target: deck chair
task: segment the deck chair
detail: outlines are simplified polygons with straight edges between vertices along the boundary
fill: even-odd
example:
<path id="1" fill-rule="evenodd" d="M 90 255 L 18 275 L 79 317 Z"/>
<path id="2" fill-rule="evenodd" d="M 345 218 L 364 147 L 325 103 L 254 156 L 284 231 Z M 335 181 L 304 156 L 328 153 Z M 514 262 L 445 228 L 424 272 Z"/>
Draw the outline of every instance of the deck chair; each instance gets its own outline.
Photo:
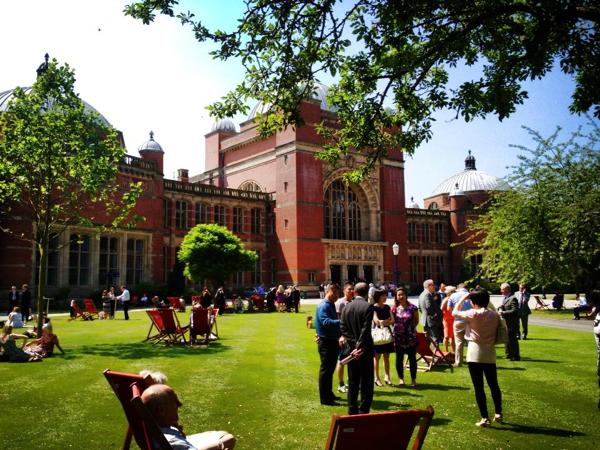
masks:
<path id="1" fill-rule="evenodd" d="M 172 448 L 165 437 L 156 421 L 142 401 L 141 396 L 143 390 L 139 383 L 135 382 L 130 387 L 131 395 L 129 413 L 127 417 L 129 425 L 133 432 L 136 442 L 141 450 L 167 450 Z"/>
<path id="2" fill-rule="evenodd" d="M 210 337 L 212 333 L 211 324 L 209 320 L 209 310 L 202 308 L 194 308 L 192 312 L 190 320 L 190 345 L 197 343 L 208 345 L 210 341 Z M 198 339 L 198 335 L 202 337 L 202 339 Z"/>
<path id="3" fill-rule="evenodd" d="M 538 309 L 542 310 L 544 309 L 549 310 L 549 307 L 550 305 L 546 303 L 541 299 L 539 295 L 535 295 L 532 297 L 534 297 L 536 301 L 536 305 L 535 307 L 536 311 Z"/>
<path id="4" fill-rule="evenodd" d="M 450 352 L 445 352 L 440 349 L 438 344 L 434 341 L 425 333 L 417 332 L 417 370 L 429 371 L 438 364 L 442 364 L 447 365 L 453 372 L 454 354 Z M 419 366 L 419 361 L 423 361 L 427 366 Z M 406 367 L 409 365 L 407 360 Z"/>
<path id="5" fill-rule="evenodd" d="M 162 321 L 162 317 L 158 314 L 158 310 L 147 310 L 146 312 L 150 319 L 151 323 L 147 336 L 144 342 L 149 341 L 155 341 L 160 340 L 162 336 L 160 330 L 164 328 L 164 325 Z M 152 334 L 154 329 L 154 334 Z"/>
<path id="6" fill-rule="evenodd" d="M 91 298 L 85 298 L 83 301 L 86 312 L 88 312 L 92 317 L 94 316 L 99 317 L 99 311 L 97 310 L 93 301 Z"/>
<path id="7" fill-rule="evenodd" d="M 174 309 L 178 311 L 181 311 L 180 297 L 167 297 L 167 300 L 170 306 Z"/>
<path id="8" fill-rule="evenodd" d="M 176 312 L 172 309 L 158 309 L 147 311 L 154 325 L 158 330 L 159 334 L 153 340 L 153 344 L 160 342 L 164 342 L 168 344 L 182 343 L 187 345 L 187 340 L 185 335 L 189 330 L 189 326 L 182 327 L 179 322 Z M 147 336 L 146 340 L 150 340 Z"/>
<path id="9" fill-rule="evenodd" d="M 131 399 L 132 397 L 130 385 L 136 381 L 142 390 L 150 384 L 150 376 L 144 377 L 136 374 L 116 372 L 106 369 L 103 373 L 109 384 L 120 402 L 126 416 L 129 422 L 130 411 L 133 411 L 131 404 Z M 125 450 L 129 449 L 132 436 L 132 428 L 128 425 L 122 449 Z"/>
<path id="10" fill-rule="evenodd" d="M 213 314 L 209 314 L 209 320 L 211 327 L 212 338 L 217 339 L 219 338 L 218 331 L 218 325 L 217 320 L 219 313 L 219 308 L 212 308 L 212 313 Z M 211 308 L 209 308 L 209 312 L 210 310 Z"/>
<path id="11" fill-rule="evenodd" d="M 411 449 L 416 450 L 421 449 L 430 425 L 434 412 L 432 407 L 428 405 L 427 409 L 419 409 L 377 413 L 341 416 L 337 415 L 332 416 L 329 434 L 325 450 L 362 450 L 366 449 L 389 450 L 403 450 L 408 448 L 415 429 L 418 425 L 418 430 L 414 439 Z"/>
<path id="12" fill-rule="evenodd" d="M 84 316 L 83 312 L 77 303 L 76 302 L 72 304 L 73 311 L 75 312 L 75 316 L 74 318 L 70 318 L 69 320 L 73 320 L 79 318 L 84 318 Z"/>

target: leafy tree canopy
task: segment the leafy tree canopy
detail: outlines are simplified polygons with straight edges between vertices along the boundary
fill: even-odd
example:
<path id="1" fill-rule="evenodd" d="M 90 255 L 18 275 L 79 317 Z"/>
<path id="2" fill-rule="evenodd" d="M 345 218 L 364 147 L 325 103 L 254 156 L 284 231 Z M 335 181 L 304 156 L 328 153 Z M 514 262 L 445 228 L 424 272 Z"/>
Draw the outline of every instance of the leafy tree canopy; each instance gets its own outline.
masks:
<path id="1" fill-rule="evenodd" d="M 339 80 L 330 92 L 329 103 L 337 108 L 341 127 L 320 130 L 330 142 L 319 156 L 333 163 L 349 149 L 361 149 L 368 157 L 366 165 L 355 171 L 350 178 L 358 178 L 391 148 L 400 147 L 410 154 L 432 135 L 431 127 L 435 111 L 448 108 L 467 121 L 492 113 L 501 120 L 509 116 L 528 96 L 521 86 L 524 81 L 543 78 L 557 63 L 563 72 L 574 77 L 576 84 L 570 108 L 573 112 L 592 112 L 600 118 L 600 29 L 600 5 L 588 0 L 550 1 L 514 0 L 484 0 L 433 2 L 420 0 L 300 0 L 247 0 L 245 10 L 235 31 L 211 30 L 191 12 L 176 11 L 178 0 L 140 0 L 127 6 L 124 12 L 149 24 L 158 13 L 178 17 L 183 24 L 190 26 L 198 41 L 214 41 L 219 47 L 211 53 L 216 59 L 238 59 L 245 70 L 245 79 L 220 101 L 208 108 L 219 118 L 247 111 L 250 97 L 273 106 L 271 113 L 260 119 L 260 130 L 263 136 L 288 125 L 301 123 L 297 110 L 298 102 L 312 91 L 315 81 L 329 73 Z M 482 67 L 481 76 L 465 81 L 449 80 L 449 69 L 460 65 Z M 389 132 L 401 128 L 403 133 Z"/>
<path id="2" fill-rule="evenodd" d="M 574 286 L 582 292 L 598 285 L 600 278 L 600 125 L 591 122 L 592 129 L 586 134 L 575 133 L 565 142 L 559 141 L 559 128 L 550 138 L 544 138 L 534 131 L 529 130 L 538 146 L 534 149 L 521 147 L 520 163 L 515 167 L 509 179 L 510 189 L 497 195 L 489 208 L 472 227 L 478 231 L 481 239 L 479 252 L 483 255 L 482 274 L 498 281 L 524 281 L 538 286 L 554 284 Z"/>
<path id="3" fill-rule="evenodd" d="M 256 252 L 244 248 L 242 241 L 225 227 L 214 224 L 200 224 L 189 230 L 182 243 L 178 255 L 179 260 L 185 263 L 184 275 L 197 284 L 209 280 L 218 283 L 222 283 L 231 275 L 237 272 L 246 271 L 254 269 L 257 258 Z"/>
<path id="4" fill-rule="evenodd" d="M 85 110 L 85 104 L 74 91 L 75 78 L 74 73 L 67 64 L 60 67 L 55 59 L 43 65 L 33 86 L 28 93 L 19 88 L 15 89 L 6 111 L 0 114 L 0 201 L 3 213 L 10 213 L 10 208 L 19 207 L 19 215 L 28 216 L 33 224 L 32 240 L 39 254 L 38 325 L 41 330 L 42 299 L 44 295 L 48 244 L 52 235 L 59 235 L 72 225 L 83 226 L 115 226 L 140 219 L 130 213 L 140 193 L 140 184 L 132 184 L 128 190 L 116 183 L 118 168 L 125 151 L 121 146 L 115 130 L 100 120 L 97 113 Z M 3 224 L 0 229 L 6 232 L 13 232 Z M 96 216 L 89 214 L 90 210 L 97 212 Z"/>

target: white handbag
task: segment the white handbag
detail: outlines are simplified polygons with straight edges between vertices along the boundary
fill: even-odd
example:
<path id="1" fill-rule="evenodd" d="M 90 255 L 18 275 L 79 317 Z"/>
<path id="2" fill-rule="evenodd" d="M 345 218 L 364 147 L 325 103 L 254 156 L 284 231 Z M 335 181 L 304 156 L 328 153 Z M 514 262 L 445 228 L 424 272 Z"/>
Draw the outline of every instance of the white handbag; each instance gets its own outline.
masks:
<path id="1" fill-rule="evenodd" d="M 373 342 L 375 346 L 391 343 L 393 339 L 391 331 L 388 326 L 382 327 L 374 326 L 371 331 Z"/>

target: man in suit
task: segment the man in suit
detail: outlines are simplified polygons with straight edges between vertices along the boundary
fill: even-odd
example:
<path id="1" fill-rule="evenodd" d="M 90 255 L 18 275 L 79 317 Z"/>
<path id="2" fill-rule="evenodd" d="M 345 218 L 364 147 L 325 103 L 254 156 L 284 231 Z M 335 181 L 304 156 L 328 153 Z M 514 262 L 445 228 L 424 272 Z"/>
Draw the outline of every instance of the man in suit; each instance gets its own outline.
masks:
<path id="1" fill-rule="evenodd" d="M 528 318 L 531 313 L 531 310 L 528 304 L 529 302 L 530 296 L 527 285 L 522 282 L 519 286 L 519 291 L 516 295 L 518 301 L 519 309 L 519 317 L 520 319 L 522 332 L 518 333 L 518 338 L 527 339 L 528 331 Z"/>
<path id="2" fill-rule="evenodd" d="M 373 343 L 371 332 L 373 317 L 373 306 L 367 302 L 368 288 L 367 283 L 361 282 L 356 284 L 354 289 L 355 295 L 354 299 L 346 305 L 342 312 L 340 346 L 348 346 L 351 355 L 356 357 L 348 363 L 348 413 L 352 415 L 369 413 L 373 397 L 374 387 L 374 370 Z M 358 400 L 359 390 L 361 397 L 360 404 Z"/>
<path id="3" fill-rule="evenodd" d="M 423 282 L 423 292 L 419 295 L 418 305 L 421 316 L 421 320 L 425 331 L 435 342 L 439 344 L 442 342 L 443 338 L 442 311 L 441 313 L 440 303 L 434 301 L 435 285 L 433 280 L 429 279 Z"/>
<path id="4" fill-rule="evenodd" d="M 502 304 L 499 306 L 498 311 L 503 318 L 505 319 L 508 331 L 508 341 L 506 345 L 506 354 L 508 359 L 519 362 L 520 358 L 518 338 L 519 330 L 519 304 L 517 298 L 512 294 L 510 286 L 508 283 L 502 283 L 500 290 L 503 297 Z"/>
<path id="5" fill-rule="evenodd" d="M 27 284 L 23 284 L 21 293 L 20 298 L 21 310 L 24 324 L 28 321 L 31 314 L 31 310 L 30 306 L 31 302 L 31 297 L 32 299 L 31 292 Z"/>
<path id="6" fill-rule="evenodd" d="M 10 314 L 15 306 L 19 306 L 19 294 L 17 290 L 16 286 L 12 286 L 8 294 L 8 313 L 6 314 Z"/>

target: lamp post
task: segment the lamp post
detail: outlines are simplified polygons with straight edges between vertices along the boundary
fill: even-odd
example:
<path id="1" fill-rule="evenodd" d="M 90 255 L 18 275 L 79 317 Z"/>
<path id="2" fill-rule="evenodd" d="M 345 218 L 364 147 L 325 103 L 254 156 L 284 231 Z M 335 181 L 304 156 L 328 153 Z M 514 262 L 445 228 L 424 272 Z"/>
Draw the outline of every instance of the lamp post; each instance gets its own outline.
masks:
<path id="1" fill-rule="evenodd" d="M 399 282 L 398 259 L 398 257 L 400 246 L 395 242 L 392 246 L 393 256 L 394 254 L 395 272 L 395 285 L 397 289 Z"/>

